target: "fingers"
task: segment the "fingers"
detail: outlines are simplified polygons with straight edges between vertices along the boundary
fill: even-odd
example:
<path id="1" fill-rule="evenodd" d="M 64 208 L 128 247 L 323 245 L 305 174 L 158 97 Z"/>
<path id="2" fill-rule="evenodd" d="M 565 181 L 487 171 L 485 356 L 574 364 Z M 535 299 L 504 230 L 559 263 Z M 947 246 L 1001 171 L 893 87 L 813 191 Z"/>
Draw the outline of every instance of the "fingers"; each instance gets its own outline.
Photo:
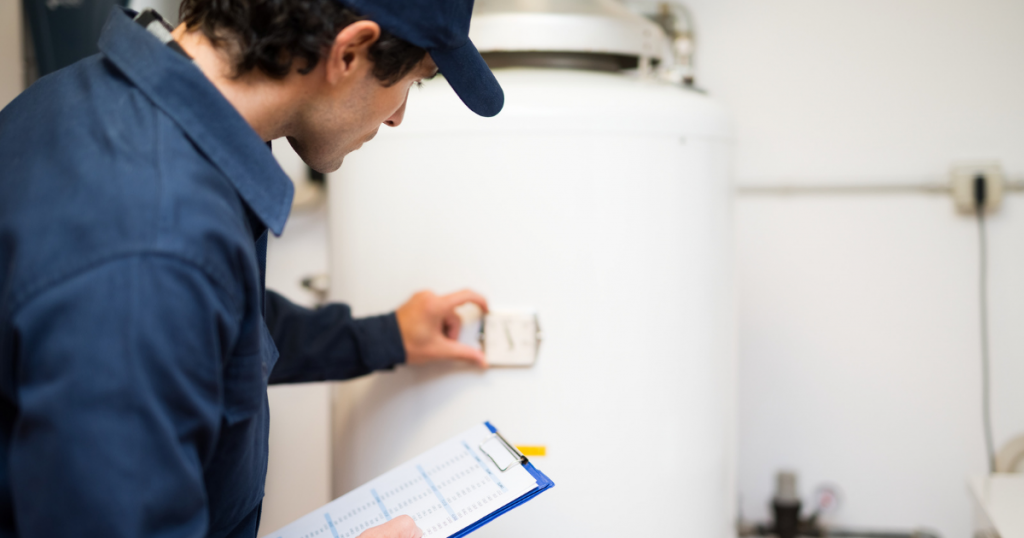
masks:
<path id="1" fill-rule="evenodd" d="M 484 313 L 488 312 L 487 300 L 481 295 L 469 289 L 459 291 L 440 297 L 441 304 L 445 311 L 449 311 L 462 304 L 469 302 L 473 303 L 480 307 Z"/>
<path id="2" fill-rule="evenodd" d="M 407 515 L 401 515 L 388 522 L 390 524 L 394 526 L 397 533 L 395 538 L 419 538 L 422 536 L 422 532 L 415 524 L 413 519 Z"/>
<path id="3" fill-rule="evenodd" d="M 368 529 L 360 534 L 358 538 L 422 538 L 422 532 L 415 524 L 413 519 L 406 515 L 401 515 L 381 525 Z"/>
<path id="4" fill-rule="evenodd" d="M 481 368 L 486 368 L 488 365 L 484 353 L 480 350 L 456 341 L 447 340 L 439 346 L 442 348 L 438 350 L 440 355 L 454 359 L 471 363 Z"/>
<path id="5" fill-rule="evenodd" d="M 466 303 L 471 303 L 475 304 L 480 308 L 482 312 L 487 312 L 487 303 L 485 298 L 481 295 L 471 290 L 466 289 L 440 297 L 439 301 L 444 313 L 444 321 L 445 333 L 447 337 L 454 340 L 458 339 L 462 324 L 462 320 L 456 312 L 456 308 Z"/>
<path id="6" fill-rule="evenodd" d="M 458 340 L 461 329 L 462 322 L 460 317 L 456 314 L 454 310 L 449 310 L 444 317 L 444 323 L 445 335 L 452 340 Z"/>
<path id="7" fill-rule="evenodd" d="M 483 312 L 487 312 L 487 302 L 481 295 L 471 290 L 463 290 L 444 296 L 439 296 L 427 291 L 417 293 L 405 304 L 398 308 L 396 316 L 406 352 L 407 363 L 414 365 L 446 360 L 456 360 L 472 363 L 482 368 L 488 366 L 482 350 L 457 342 L 463 323 L 456 311 L 456 307 L 468 303 L 476 305 Z"/>

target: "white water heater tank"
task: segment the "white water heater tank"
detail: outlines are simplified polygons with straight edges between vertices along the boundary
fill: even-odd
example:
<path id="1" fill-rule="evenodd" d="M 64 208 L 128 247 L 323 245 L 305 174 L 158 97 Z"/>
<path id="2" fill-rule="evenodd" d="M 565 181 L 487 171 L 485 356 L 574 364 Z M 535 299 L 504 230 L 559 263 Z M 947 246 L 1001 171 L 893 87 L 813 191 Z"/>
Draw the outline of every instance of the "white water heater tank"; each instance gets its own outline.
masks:
<path id="1" fill-rule="evenodd" d="M 531 459 L 557 486 L 477 531 L 482 537 L 671 536 L 722 538 L 734 535 L 735 358 L 729 120 L 722 107 L 703 93 L 657 80 L 653 70 L 620 68 L 629 51 L 596 53 L 598 61 L 578 64 L 591 70 L 544 66 L 544 51 L 502 51 L 495 73 L 507 96 L 504 109 L 496 118 L 478 118 L 463 105 L 441 77 L 412 90 L 403 125 L 386 129 L 329 177 L 332 299 L 349 303 L 358 316 L 390 311 L 420 289 L 449 292 L 468 287 L 485 294 L 493 308 L 513 307 L 536 312 L 544 335 L 535 364 L 528 367 L 497 367 L 484 371 L 459 366 L 403 367 L 337 385 L 334 394 L 334 491 L 337 496 L 476 423 L 491 420 L 513 444 L 543 447 L 546 455 Z M 551 65 L 573 66 L 587 51 L 551 51 Z M 615 15 L 643 31 L 645 19 Z M 480 9 L 479 5 L 473 28 L 488 26 Z"/>

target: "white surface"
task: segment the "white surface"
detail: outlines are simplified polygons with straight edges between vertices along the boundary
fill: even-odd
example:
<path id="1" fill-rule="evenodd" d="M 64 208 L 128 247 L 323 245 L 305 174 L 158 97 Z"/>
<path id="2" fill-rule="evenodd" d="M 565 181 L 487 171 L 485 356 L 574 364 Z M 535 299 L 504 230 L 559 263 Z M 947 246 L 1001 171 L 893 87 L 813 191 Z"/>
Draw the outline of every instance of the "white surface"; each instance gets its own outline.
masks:
<path id="1" fill-rule="evenodd" d="M 327 501 L 332 497 L 330 481 L 331 468 L 330 437 L 330 385 L 319 383 L 313 384 L 279 385 L 271 387 L 268 391 L 271 414 L 271 430 L 269 442 L 269 460 L 260 532 L 279 527 Z"/>
<path id="2" fill-rule="evenodd" d="M 547 446 L 547 455 L 536 462 L 559 485 L 550 492 L 481 530 L 479 536 L 730 536 L 734 531 L 732 456 L 733 360 L 729 155 L 727 121 L 721 108 L 708 98 L 679 89 L 613 75 L 537 70 L 499 70 L 507 105 L 499 117 L 484 120 L 469 113 L 442 79 L 411 93 L 405 122 L 399 129 L 385 129 L 330 177 L 333 294 L 363 315 L 386 310 L 419 288 L 447 292 L 469 285 L 495 303 L 535 306 L 543 322 L 544 340 L 536 366 L 524 369 L 404 368 L 338 387 L 335 411 L 335 491 L 345 491 L 440 440 L 435 436 L 457 424 L 489 418 L 514 443 Z M 664 447 L 682 447 L 677 453 L 664 453 Z"/>
<path id="3" fill-rule="evenodd" d="M 381 475 L 267 536 L 277 538 L 303 538 L 328 534 L 340 538 L 353 538 L 368 528 L 380 525 L 400 515 L 411 516 L 426 538 L 451 536 L 536 488 L 536 479 L 520 465 L 501 470 L 480 450 L 481 444 L 493 436 L 485 425 L 480 424 Z"/>
<path id="4" fill-rule="evenodd" d="M 782 467 L 798 471 L 804 498 L 820 483 L 837 483 L 843 493 L 842 507 L 830 521 L 847 526 L 908 529 L 923 526 L 936 529 L 946 538 L 969 536 L 970 506 L 963 489 L 964 476 L 985 470 L 981 422 L 977 295 L 976 229 L 970 220 L 958 220 L 947 196 L 892 195 L 881 197 L 814 197 L 743 198 L 737 201 L 740 298 L 740 481 L 745 518 L 766 519 L 774 472 Z M 1009 320 L 1001 319 L 993 328 L 993 335 L 1011 336 Z M 1006 252 L 1013 245 L 992 235 L 991 252 Z M 1010 388 L 1014 382 L 998 383 L 1007 372 L 996 367 L 995 389 Z M 994 357 L 1006 351 L 1005 339 L 993 339 Z M 992 289 L 1007 281 L 993 273 Z M 995 307 L 1007 296 L 993 294 Z M 997 257 L 992 266 L 1008 268 Z"/>
<path id="5" fill-rule="evenodd" d="M 480 52 L 541 51 L 609 53 L 638 57 L 663 59 L 667 57 L 668 44 L 661 29 L 654 23 L 628 10 L 618 0 L 548 0 L 539 3 L 532 0 L 477 0 L 469 37 Z"/>
<path id="6" fill-rule="evenodd" d="M 974 223 L 955 214 L 948 196 L 743 198 L 737 204 L 741 287 L 740 490 L 745 518 L 767 519 L 774 473 L 783 466 L 800 470 L 804 496 L 825 480 L 842 487 L 843 503 L 832 522 L 860 527 L 929 525 L 947 538 L 964 538 L 971 533 L 970 502 L 962 484 L 965 476 L 985 469 L 981 430 L 978 326 L 976 294 L 977 247 Z M 697 81 L 733 110 L 737 127 L 737 181 L 741 184 L 947 181 L 950 164 L 962 160 L 998 159 L 1010 176 L 1024 176 L 1024 68 L 1024 33 L 1017 28 L 1024 17 L 1024 3 L 1017 0 L 687 0 L 697 22 Z M 993 415 L 997 447 L 1024 430 L 1024 278 L 1024 199 L 1012 193 L 989 223 Z"/>
<path id="7" fill-rule="evenodd" d="M 982 518 L 998 533 L 999 538 L 1024 538 L 1024 474 L 975 475 L 970 481 L 970 489 L 976 503 L 976 507 L 981 513 Z"/>
<path id="8" fill-rule="evenodd" d="M 737 183 L 760 184 L 794 180 L 807 182 L 864 180 L 903 181 L 924 176 L 946 180 L 950 163 L 965 160 L 999 158 L 1010 175 L 1024 175 L 1024 101 L 1019 90 L 1024 83 L 1024 34 L 1017 23 L 1024 19 L 1024 2 L 1012 0 L 686 0 L 697 20 L 697 82 L 729 106 L 737 118 Z"/>

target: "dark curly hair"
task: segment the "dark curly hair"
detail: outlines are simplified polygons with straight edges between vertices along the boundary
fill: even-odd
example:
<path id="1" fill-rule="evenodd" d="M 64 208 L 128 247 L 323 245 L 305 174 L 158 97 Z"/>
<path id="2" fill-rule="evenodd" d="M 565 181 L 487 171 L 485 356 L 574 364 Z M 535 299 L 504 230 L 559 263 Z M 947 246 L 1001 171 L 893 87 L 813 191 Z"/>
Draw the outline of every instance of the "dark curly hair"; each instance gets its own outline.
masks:
<path id="1" fill-rule="evenodd" d="M 180 9 L 180 19 L 190 29 L 199 29 L 217 47 L 231 51 L 234 63 L 234 75 L 238 77 L 256 69 L 275 79 L 281 79 L 290 72 L 296 60 L 302 61 L 297 71 L 305 75 L 315 68 L 321 57 L 332 45 L 337 34 L 342 28 L 365 18 L 341 5 L 337 0 L 183 0 Z M 426 51 L 382 30 L 380 37 L 369 49 L 369 57 L 374 64 L 373 73 L 386 87 L 396 83 L 415 68 L 426 55 Z"/>

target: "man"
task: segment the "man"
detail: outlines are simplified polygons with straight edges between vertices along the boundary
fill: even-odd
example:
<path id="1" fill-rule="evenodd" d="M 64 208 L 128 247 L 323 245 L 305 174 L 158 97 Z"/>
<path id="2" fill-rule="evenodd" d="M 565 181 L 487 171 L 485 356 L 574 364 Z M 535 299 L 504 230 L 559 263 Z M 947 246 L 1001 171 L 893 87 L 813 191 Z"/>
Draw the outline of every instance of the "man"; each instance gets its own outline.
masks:
<path id="1" fill-rule="evenodd" d="M 326 173 L 339 168 L 344 156 L 372 138 L 381 124 L 396 127 L 402 122 L 409 87 L 440 70 L 463 100 L 480 115 L 496 115 L 504 100 L 499 86 L 467 37 L 472 0 L 206 0 L 185 0 L 182 25 L 168 33 L 152 15 L 114 10 L 99 42 L 101 53 L 38 81 L 0 114 L 0 462 L 0 537 L 254 537 L 258 528 L 267 458 L 267 384 L 348 378 L 401 364 L 453 359 L 484 365 L 482 354 L 453 340 L 459 326 L 453 307 L 468 300 L 486 308 L 483 298 L 469 290 L 443 297 L 420 293 L 392 314 L 353 320 L 343 304 L 307 311 L 263 289 L 267 233 L 282 233 L 293 189 L 267 148 L 267 141 L 284 136 L 312 168 Z M 414 521 L 404 516 L 364 534 L 384 538 L 419 536 Z"/>

